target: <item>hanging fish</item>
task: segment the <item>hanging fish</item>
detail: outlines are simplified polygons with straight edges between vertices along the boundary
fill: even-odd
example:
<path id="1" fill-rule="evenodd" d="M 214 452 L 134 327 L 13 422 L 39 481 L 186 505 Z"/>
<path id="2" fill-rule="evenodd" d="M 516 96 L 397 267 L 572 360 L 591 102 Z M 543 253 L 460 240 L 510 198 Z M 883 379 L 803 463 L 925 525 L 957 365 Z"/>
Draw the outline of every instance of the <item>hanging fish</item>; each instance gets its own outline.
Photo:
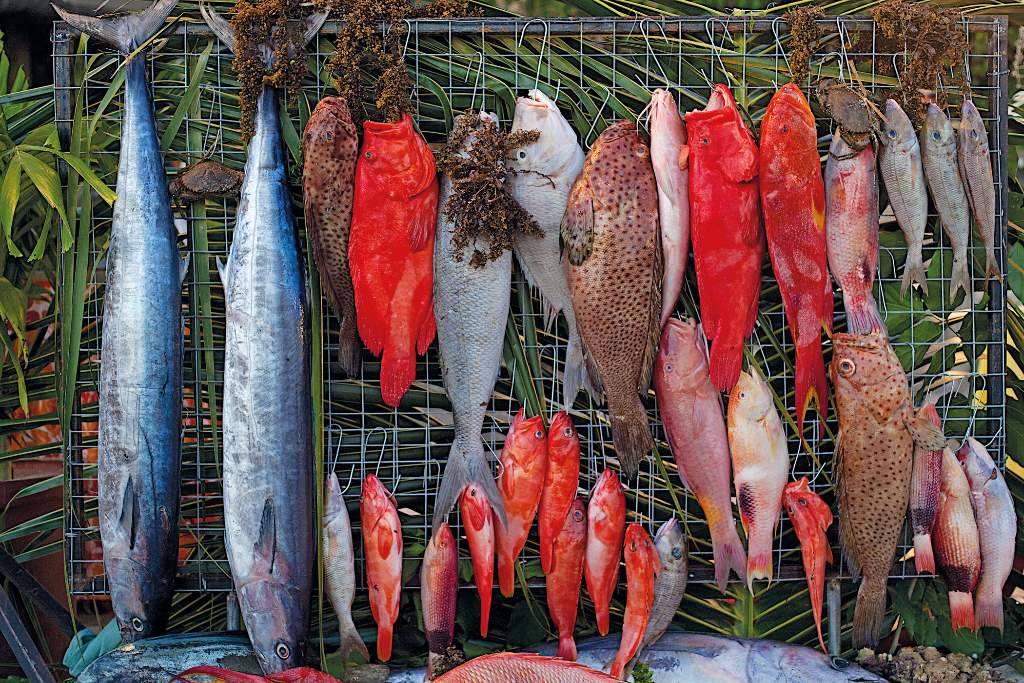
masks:
<path id="1" fill-rule="evenodd" d="M 626 531 L 624 551 L 627 580 L 627 598 L 620 646 L 610 670 L 610 675 L 625 681 L 625 667 L 637 653 L 643 642 L 655 597 L 655 584 L 656 576 L 661 570 L 660 558 L 649 535 L 640 524 L 632 523 Z"/>
<path id="2" fill-rule="evenodd" d="M 353 621 L 352 606 L 355 596 L 355 559 L 350 518 L 337 475 L 333 472 L 328 476 L 322 524 L 322 548 L 324 581 L 327 595 L 337 615 L 340 640 L 339 651 L 342 663 L 347 662 L 353 651 L 360 653 L 365 660 L 369 662 L 369 653 Z"/>
<path id="3" fill-rule="evenodd" d="M 783 503 L 800 543 L 805 574 L 820 647 L 824 653 L 829 654 L 821 631 L 821 621 L 826 564 L 833 564 L 833 558 L 827 535 L 827 531 L 833 520 L 831 511 L 826 503 L 814 492 L 810 490 L 807 478 L 803 476 L 799 481 L 787 483 L 783 492 Z"/>
<path id="4" fill-rule="evenodd" d="M 460 501 L 460 513 L 470 551 L 475 581 L 481 604 L 480 613 L 480 632 L 482 637 L 487 638 L 493 587 L 495 544 L 494 520 L 491 505 L 481 489 L 475 483 L 471 483 L 464 488 Z"/>
<path id="5" fill-rule="evenodd" d="M 576 495 L 579 484 L 580 460 L 580 445 L 578 436 L 571 419 L 567 413 L 560 411 L 552 418 L 548 434 L 547 446 L 548 460 L 538 517 L 539 542 L 542 570 L 546 573 L 551 570 L 554 539 L 561 531 L 566 516 Z"/>
<path id="6" fill-rule="evenodd" d="M 583 169 L 573 187 L 561 228 L 565 267 L 572 296 L 573 307 L 588 356 L 590 380 L 601 383 L 607 399 L 615 450 L 626 478 L 632 478 L 653 446 L 646 410 L 638 394 L 647 392 L 660 329 L 661 293 L 661 265 L 656 184 L 647 145 L 641 140 L 634 122 L 624 121 L 609 126 L 591 147 Z"/>
<path id="7" fill-rule="evenodd" d="M 966 476 L 953 452 L 947 447 L 942 454 L 942 474 L 938 507 L 933 534 L 934 549 L 938 568 L 945 581 L 948 593 L 951 626 L 954 633 L 963 627 L 976 631 L 973 593 L 979 579 L 981 568 L 981 557 L 979 533 L 971 502 L 971 490 Z"/>
<path id="8" fill-rule="evenodd" d="M 438 664 L 449 655 L 449 649 L 453 644 L 457 605 L 458 579 L 458 553 L 455 539 L 446 521 L 433 534 L 425 550 L 420 573 L 420 591 L 425 634 L 428 646 L 427 673 L 428 680 L 435 674 Z"/>
<path id="9" fill-rule="evenodd" d="M 561 530 L 554 540 L 552 565 L 546 575 L 547 607 L 559 635 L 557 656 L 572 661 L 576 660 L 576 650 L 574 634 L 587 540 L 587 517 L 584 502 L 577 497 L 573 502 Z"/>
<path id="10" fill-rule="evenodd" d="M 674 517 L 661 525 L 653 541 L 659 557 L 660 566 L 654 586 L 654 599 L 647 627 L 644 634 L 642 647 L 647 647 L 659 640 L 673 620 L 680 605 L 685 592 L 688 576 L 687 540 L 682 527 Z"/>
<path id="11" fill-rule="evenodd" d="M 356 324 L 356 305 L 348 259 L 348 250 L 354 194 L 355 170 L 359 144 L 357 130 L 344 97 L 329 96 L 321 99 L 310 116 L 303 134 L 303 191 L 306 225 L 322 287 L 331 309 L 340 320 L 338 359 L 348 377 L 358 377 L 361 361 L 361 352 Z"/>
<path id="12" fill-rule="evenodd" d="M 752 331 L 757 312 L 764 244 L 758 201 L 759 152 L 752 134 L 745 124 L 728 87 L 719 83 L 714 89 L 705 108 L 685 114 L 690 150 L 689 196 L 691 233 L 704 332 L 712 343 L 710 355 L 710 377 L 714 386 L 723 391 L 732 388 L 740 375 L 744 342 Z"/>
<path id="13" fill-rule="evenodd" d="M 364 138 L 356 166 L 356 177 L 348 255 L 356 304 L 356 319 L 360 337 L 373 354 L 381 357 L 381 392 L 384 403 L 396 407 L 415 378 L 417 354 L 425 353 L 436 333 L 432 296 L 432 273 L 438 201 L 438 181 L 433 155 L 414 126 L 410 116 L 404 113 L 400 121 L 392 123 L 365 121 L 363 125 Z"/>
<path id="14" fill-rule="evenodd" d="M 383 662 L 390 660 L 392 648 L 393 626 L 397 619 L 401 594 L 402 576 L 403 542 L 399 517 L 392 496 L 375 475 L 369 474 L 363 482 L 360 510 L 361 526 L 371 613 L 378 628 L 376 649 L 378 658 Z"/>
<path id="15" fill-rule="evenodd" d="M 833 296 L 828 270 L 825 231 L 825 196 L 818 151 L 815 119 L 800 88 L 793 83 L 787 83 L 775 94 L 769 104 L 762 123 L 760 147 L 760 190 L 769 254 L 785 307 L 786 317 L 796 349 L 795 400 L 798 433 L 802 435 L 804 417 L 811 400 L 815 401 L 823 421 L 828 415 L 828 388 L 821 346 L 821 331 L 832 332 Z"/>
<path id="16" fill-rule="evenodd" d="M 113 19 L 103 19 L 74 14 L 53 6 L 64 21 L 126 54 L 124 106 L 117 177 L 117 190 L 106 262 L 99 387 L 98 484 L 98 513 L 104 565 L 114 613 L 124 643 L 163 633 L 170 613 L 178 553 L 182 372 L 181 286 L 188 261 L 180 257 L 147 76 L 145 53 L 134 52 L 162 27 L 177 0 L 159 0 L 142 12 Z"/>
<path id="17" fill-rule="evenodd" d="M 995 185 L 988 141 L 988 133 L 981 115 L 972 100 L 964 99 L 961 109 L 961 117 L 958 128 L 959 142 L 957 149 L 959 170 L 974 217 L 978 233 L 985 248 L 986 258 L 986 278 L 995 277 L 1001 282 L 1002 274 L 995 256 L 996 224 L 996 208 Z"/>
<path id="18" fill-rule="evenodd" d="M 720 591 L 725 591 L 730 569 L 745 582 L 746 553 L 737 533 L 731 505 L 731 471 L 727 429 L 723 413 L 720 393 L 712 384 L 709 376 L 706 341 L 700 328 L 693 319 L 683 321 L 670 318 L 663 331 L 654 373 L 654 386 L 668 441 L 683 483 L 696 497 L 707 520 L 712 542 L 716 583 Z"/>
<path id="19" fill-rule="evenodd" d="M 920 573 L 928 572 L 934 574 L 936 570 L 931 533 L 937 512 L 942 471 L 942 449 L 927 450 L 919 447 L 914 447 L 913 468 L 911 478 L 909 507 L 910 523 L 913 536 L 915 568 Z M 933 402 L 920 408 L 919 414 L 930 421 L 936 428 L 941 428 L 941 423 Z"/>
<path id="20" fill-rule="evenodd" d="M 595 609 L 598 630 L 601 635 L 607 635 L 610 627 L 610 602 L 618 581 L 620 560 L 625 529 L 625 499 L 619 479 L 614 471 L 605 469 L 593 489 L 588 507 L 588 520 L 587 543 L 584 568 L 587 590 Z"/>

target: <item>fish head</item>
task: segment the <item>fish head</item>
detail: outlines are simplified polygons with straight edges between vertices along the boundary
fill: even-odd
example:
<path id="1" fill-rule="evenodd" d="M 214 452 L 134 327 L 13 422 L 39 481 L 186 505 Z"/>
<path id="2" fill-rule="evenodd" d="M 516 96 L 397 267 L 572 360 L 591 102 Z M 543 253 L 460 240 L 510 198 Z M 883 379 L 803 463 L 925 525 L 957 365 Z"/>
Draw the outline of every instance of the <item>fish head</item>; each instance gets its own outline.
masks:
<path id="1" fill-rule="evenodd" d="M 965 98 L 961 108 L 961 116 L 959 124 L 959 142 L 961 146 L 968 154 L 987 157 L 989 153 L 989 146 L 987 132 L 981 115 L 973 101 Z"/>
<path id="2" fill-rule="evenodd" d="M 625 512 L 625 500 L 623 491 L 620 481 L 616 472 L 610 469 L 605 469 L 592 490 L 588 509 L 589 531 L 594 533 L 601 534 L 612 528 L 621 529 L 624 522 Z"/>
<path id="3" fill-rule="evenodd" d="M 660 561 L 662 571 L 668 570 L 672 573 L 681 573 L 686 571 L 687 563 L 687 543 L 685 534 L 677 519 L 673 518 L 661 525 L 654 538 L 654 542 Z"/>
<path id="4" fill-rule="evenodd" d="M 782 119 L 782 133 L 788 133 L 787 127 L 796 126 L 803 126 L 815 129 L 815 120 L 808 102 L 801 89 L 794 83 L 790 82 L 781 87 L 772 98 L 767 108 L 766 117 Z"/>
<path id="5" fill-rule="evenodd" d="M 452 556 L 456 553 L 456 545 L 454 536 L 448 523 L 444 521 L 432 535 L 424 553 L 424 565 L 432 565 L 435 563 L 445 564 L 444 560 Z"/>
<path id="6" fill-rule="evenodd" d="M 474 113 L 460 114 L 455 117 L 453 130 L 468 126 L 468 132 L 461 141 L 460 149 L 461 155 L 466 157 L 479 138 L 479 133 L 489 128 L 494 131 L 499 130 L 499 123 L 496 115 L 485 111 Z"/>
<path id="7" fill-rule="evenodd" d="M 925 404 L 919 409 L 918 414 L 927 420 L 936 427 L 941 428 L 942 424 L 941 419 L 937 412 L 936 407 L 934 402 L 930 402 Z"/>
<path id="8" fill-rule="evenodd" d="M 971 487 L 964 469 L 962 468 L 957 456 L 949 447 L 943 449 L 940 486 L 942 494 L 950 498 L 967 499 L 971 491 Z"/>
<path id="9" fill-rule="evenodd" d="M 957 142 L 955 133 L 952 124 L 944 111 L 934 103 L 929 103 L 922 128 L 923 147 L 927 150 L 931 150 L 933 153 L 950 148 L 955 149 Z"/>
<path id="10" fill-rule="evenodd" d="M 423 177 L 436 174 L 436 166 L 431 153 L 414 127 L 410 114 L 403 114 L 401 120 L 393 123 L 369 121 L 363 122 L 364 132 L 363 143 L 360 151 L 359 164 L 363 173 L 371 174 L 381 182 L 387 183 L 393 193 L 403 189 L 409 191 L 423 185 Z"/>
<path id="11" fill-rule="evenodd" d="M 579 442 L 578 435 L 571 418 L 565 411 L 559 411 L 554 415 L 549 426 L 547 441 L 549 456 L 555 459 L 561 460 L 579 451 Z"/>
<path id="12" fill-rule="evenodd" d="M 634 565 L 646 566 L 651 572 L 660 573 L 661 567 L 660 559 L 654 544 L 650 536 L 643 526 L 637 523 L 631 523 L 627 528 L 625 533 L 624 548 L 625 561 L 627 566 Z"/>
<path id="13" fill-rule="evenodd" d="M 883 145 L 889 146 L 894 145 L 911 147 L 917 144 L 916 136 L 913 125 L 908 116 L 896 100 L 889 98 L 885 104 L 885 119 L 882 123 L 880 139 Z"/>
<path id="14" fill-rule="evenodd" d="M 903 392 L 888 391 L 887 387 L 894 382 L 906 381 L 904 371 L 884 332 L 865 334 L 836 334 L 833 339 L 833 356 L 830 368 L 831 380 L 837 394 L 855 395 L 863 398 L 865 404 L 881 422 L 888 422 L 897 411 L 904 409 L 905 396 Z"/>
<path id="15" fill-rule="evenodd" d="M 145 565 L 127 557 L 109 559 L 105 561 L 110 593 L 114 596 L 113 605 L 122 639 L 127 644 L 162 633 L 167 620 L 166 600 L 161 600 L 156 594 L 159 589 L 167 590 L 160 579 Z"/>
<path id="16" fill-rule="evenodd" d="M 704 109 L 688 112 L 684 117 L 689 138 L 691 165 L 694 158 L 703 158 L 706 163 L 720 166 L 730 177 L 737 174 L 747 180 L 753 179 L 750 173 L 756 174 L 758 162 L 758 151 L 751 132 L 742 117 L 729 88 L 722 84 L 716 84 Z"/>
<path id="17" fill-rule="evenodd" d="M 792 681 L 811 681 L 836 683 L 840 681 L 857 682 L 877 682 L 882 683 L 885 679 L 877 677 L 858 666 L 837 658 L 835 660 L 811 648 L 789 645 L 768 640 L 752 641 L 747 671 L 763 671 L 777 672 L 777 680 Z"/>
<path id="18" fill-rule="evenodd" d="M 681 392 L 691 390 L 706 381 L 708 360 L 707 343 L 700 325 L 693 319 L 681 320 L 673 317 L 668 320 L 663 329 L 655 363 L 655 379 L 658 389 L 670 393 Z"/>
<path id="19" fill-rule="evenodd" d="M 492 508 L 488 499 L 481 487 L 476 482 L 470 482 L 463 490 L 460 499 L 460 509 L 463 524 L 468 533 L 483 531 L 487 525 L 491 523 Z"/>
<path id="20" fill-rule="evenodd" d="M 586 539 L 587 531 L 587 521 L 586 506 L 582 498 L 576 496 L 570 508 L 562 530 L 560 534 L 568 534 L 569 538 L 576 541 L 581 541 Z"/>
<path id="21" fill-rule="evenodd" d="M 507 450 L 515 452 L 520 459 L 523 453 L 534 455 L 547 450 L 547 437 L 544 430 L 543 419 L 541 415 L 525 418 L 524 408 L 520 408 L 512 423 L 506 438 L 503 453 Z"/>
<path id="22" fill-rule="evenodd" d="M 1002 476 L 987 450 L 982 444 L 970 436 L 959 449 L 956 454 L 962 468 L 968 480 L 972 493 L 976 496 L 984 494 L 988 488 L 996 486 L 992 482 L 999 482 Z"/>
<path id="23" fill-rule="evenodd" d="M 743 371 L 730 393 L 728 408 L 730 415 L 734 415 L 746 421 L 760 421 L 775 408 L 771 391 L 767 383 L 757 371 L 748 372 Z"/>
<path id="24" fill-rule="evenodd" d="M 783 492 L 783 503 L 788 515 L 802 542 L 807 531 L 817 529 L 824 531 L 831 525 L 833 518 L 830 508 L 818 495 L 810 489 L 808 479 L 803 476 L 800 480 L 787 483 Z"/>
<path id="25" fill-rule="evenodd" d="M 301 639 L 298 635 L 307 632 L 308 610 L 303 604 L 298 587 L 280 577 L 277 579 L 264 579 L 253 581 L 242 586 L 237 594 L 241 610 L 245 617 L 245 626 L 251 640 L 256 657 L 264 672 L 269 673 L 284 671 L 301 665 L 304 661 Z"/>
<path id="26" fill-rule="evenodd" d="M 376 475 L 370 474 L 364 479 L 360 503 L 360 514 L 364 528 L 371 528 L 378 519 L 384 516 L 394 507 L 391 493 L 383 484 Z"/>
<path id="27" fill-rule="evenodd" d="M 337 474 L 338 473 L 332 471 L 327 479 L 323 515 L 325 522 L 332 520 L 344 511 L 347 513 L 343 494 Z"/>
<path id="28" fill-rule="evenodd" d="M 311 114 L 304 132 L 304 143 L 307 147 L 311 143 L 327 145 L 333 148 L 338 149 L 347 144 L 354 144 L 357 140 L 357 130 L 352 118 L 347 102 L 343 97 L 329 96 L 320 100 Z"/>
<path id="29" fill-rule="evenodd" d="M 650 106 L 650 121 L 649 128 L 651 132 L 652 139 L 661 139 L 669 141 L 673 147 L 685 143 L 686 137 L 684 125 L 674 98 L 668 90 L 656 89 L 652 95 Z"/>
<path id="30" fill-rule="evenodd" d="M 533 172 L 549 177 L 553 176 L 566 165 L 568 160 L 579 151 L 576 134 L 553 100 L 536 88 L 530 91 L 527 97 L 517 98 L 511 131 L 536 131 L 540 134 L 537 140 L 513 151 L 509 166 L 518 172 Z"/>

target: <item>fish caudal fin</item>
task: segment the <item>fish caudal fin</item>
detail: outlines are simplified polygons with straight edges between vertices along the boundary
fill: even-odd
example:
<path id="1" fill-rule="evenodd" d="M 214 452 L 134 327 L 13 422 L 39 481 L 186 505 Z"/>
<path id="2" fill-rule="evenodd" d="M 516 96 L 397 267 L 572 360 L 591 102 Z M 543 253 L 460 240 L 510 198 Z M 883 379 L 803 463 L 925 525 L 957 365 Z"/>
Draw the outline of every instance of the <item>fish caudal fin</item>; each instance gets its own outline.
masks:
<path id="1" fill-rule="evenodd" d="M 71 13 L 54 4 L 53 7 L 63 20 L 85 33 L 114 47 L 123 54 L 130 54 L 162 28 L 166 19 L 179 0 L 158 0 L 147 9 L 137 13 L 109 19 Z"/>
<path id="2" fill-rule="evenodd" d="M 346 319 L 340 327 L 338 341 L 338 361 L 348 378 L 359 377 L 361 365 L 361 347 L 355 326 L 354 321 L 350 322 Z"/>
<path id="3" fill-rule="evenodd" d="M 446 521 L 448 515 L 456 505 L 463 490 L 470 482 L 475 482 L 487 498 L 493 512 L 497 518 L 494 523 L 508 524 L 503 500 L 499 493 L 491 470 L 486 460 L 482 441 L 478 433 L 467 438 L 457 435 L 452 445 L 435 501 L 432 523 L 432 533 L 436 533 L 441 524 Z"/>
<path id="4" fill-rule="evenodd" d="M 905 297 L 906 293 L 909 289 L 911 284 L 916 284 L 920 285 L 923 294 L 927 297 L 928 292 L 926 272 L 921 257 L 920 253 L 913 255 L 909 250 L 907 258 L 904 268 L 904 272 L 901 284 L 901 297 Z"/>
<path id="5" fill-rule="evenodd" d="M 432 304 L 429 311 L 420 325 L 417 340 L 417 352 L 421 355 L 425 354 L 436 336 L 436 320 L 434 316 Z"/>
<path id="6" fill-rule="evenodd" d="M 415 379 L 416 371 L 416 358 L 412 356 L 406 356 L 396 357 L 392 349 L 385 349 L 381 360 L 380 383 L 382 398 L 387 405 L 394 407 L 398 406 L 402 398 Z"/>
<path id="7" fill-rule="evenodd" d="M 214 33 L 233 53 L 236 48 L 236 37 L 234 29 L 226 19 L 212 10 L 205 2 L 200 2 L 200 8 L 203 18 Z M 328 16 L 328 12 L 322 10 L 307 17 L 302 27 L 303 35 L 303 45 L 311 41 L 317 34 Z M 275 57 L 272 45 L 264 44 L 260 52 L 262 58 L 267 66 L 272 66 Z"/>
<path id="8" fill-rule="evenodd" d="M 746 583 L 749 590 L 753 593 L 752 585 L 755 580 L 760 579 L 766 580 L 770 583 L 773 578 L 773 565 L 771 549 L 765 551 L 749 554 L 747 559 L 746 578 Z"/>
<path id="9" fill-rule="evenodd" d="M 393 626 L 380 624 L 378 627 L 378 634 L 376 648 L 378 659 L 383 662 L 388 661 L 391 657 L 392 652 Z"/>
<path id="10" fill-rule="evenodd" d="M 738 343 L 728 343 L 722 338 L 712 340 L 710 352 L 710 377 L 714 386 L 721 391 L 728 391 L 733 387 L 739 378 L 742 365 L 742 340 Z"/>
<path id="11" fill-rule="evenodd" d="M 807 410 L 813 399 L 823 422 L 828 416 L 828 389 L 827 378 L 820 341 L 820 336 L 815 343 L 805 346 L 798 346 L 796 350 L 796 362 L 795 395 L 797 410 L 797 421 L 798 433 L 802 436 L 804 419 Z"/>
<path id="12" fill-rule="evenodd" d="M 586 385 L 588 393 L 594 394 L 587 380 L 584 359 L 584 352 L 581 339 L 575 330 L 571 330 L 566 351 L 566 357 L 562 379 L 563 397 L 563 404 L 566 410 L 571 408 L 581 387 Z"/>
<path id="13" fill-rule="evenodd" d="M 949 591 L 948 596 L 949 600 L 950 618 L 950 623 L 954 634 L 962 628 L 967 628 L 973 632 L 975 629 L 975 612 L 972 595 L 968 592 L 954 591 Z"/>
<path id="14" fill-rule="evenodd" d="M 913 536 L 915 568 L 918 573 L 928 573 L 935 574 L 936 570 L 934 554 L 931 538 L 931 534 L 917 534 Z"/>
<path id="15" fill-rule="evenodd" d="M 509 598 L 513 596 L 514 592 L 515 568 L 515 560 L 510 553 L 499 547 L 497 554 L 497 570 L 500 594 L 504 597 Z M 499 523 L 496 519 L 494 523 L 497 528 Z"/>
<path id="16" fill-rule="evenodd" d="M 881 578 L 865 575 L 862 579 L 857 596 L 853 621 L 853 647 L 857 649 L 864 647 L 874 648 L 878 642 L 885 613 L 886 599 L 886 577 L 883 573 Z"/>
<path id="17" fill-rule="evenodd" d="M 343 662 L 349 661 L 352 652 L 356 652 L 360 654 L 366 662 L 370 661 L 369 653 L 367 648 L 350 617 L 344 622 L 339 623 L 340 644 L 339 651 Z"/>
<path id="18" fill-rule="evenodd" d="M 966 258 L 958 259 L 954 258 L 951 275 L 950 284 L 950 300 L 955 301 L 960 290 L 963 290 L 966 296 L 969 296 L 971 291 L 971 282 L 968 270 L 968 266 Z"/>
<path id="19" fill-rule="evenodd" d="M 734 571 L 741 581 L 746 582 L 746 554 L 735 528 L 735 524 L 730 514 L 725 521 L 712 527 L 711 531 L 716 584 L 721 592 L 725 592 L 730 570 Z"/>
<path id="20" fill-rule="evenodd" d="M 597 604 L 595 601 L 595 618 L 599 634 L 602 636 L 606 636 L 610 630 L 610 609 L 608 604 Z"/>
<path id="21" fill-rule="evenodd" d="M 556 656 L 574 662 L 577 658 L 577 651 L 572 630 L 567 633 L 560 635 L 559 643 Z"/>
<path id="22" fill-rule="evenodd" d="M 868 296 L 859 302 L 851 301 L 849 297 L 844 298 L 844 305 L 846 313 L 848 332 L 856 334 L 866 334 L 874 332 L 885 331 L 886 328 L 877 308 L 875 301 L 872 297 Z"/>
<path id="23" fill-rule="evenodd" d="M 996 628 L 1002 633 L 1004 628 L 1003 600 L 1001 590 L 998 585 L 989 586 L 984 583 L 980 583 L 975 596 L 975 625 L 978 630 L 983 627 Z"/>
<path id="24" fill-rule="evenodd" d="M 633 479 L 637 474 L 640 462 L 644 460 L 654 445 L 650 432 L 646 410 L 640 401 L 639 396 L 630 396 L 626 406 L 613 405 L 609 399 L 609 415 L 611 423 L 613 442 L 623 472 L 627 479 Z"/>
<path id="25" fill-rule="evenodd" d="M 1003 277 L 997 260 L 995 256 L 994 246 L 986 246 L 986 261 L 985 280 L 986 288 L 989 279 L 993 277 L 1001 283 L 1003 282 Z"/>

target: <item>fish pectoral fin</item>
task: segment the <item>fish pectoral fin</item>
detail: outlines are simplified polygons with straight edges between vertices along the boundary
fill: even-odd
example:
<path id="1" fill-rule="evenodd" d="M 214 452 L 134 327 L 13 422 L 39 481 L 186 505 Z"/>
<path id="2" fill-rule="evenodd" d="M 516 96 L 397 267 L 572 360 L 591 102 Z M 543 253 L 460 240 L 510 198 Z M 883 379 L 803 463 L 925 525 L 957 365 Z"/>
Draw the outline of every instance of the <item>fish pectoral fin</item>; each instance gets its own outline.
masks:
<path id="1" fill-rule="evenodd" d="M 905 418 L 904 423 L 910 432 L 914 442 L 917 446 L 930 451 L 941 450 L 945 445 L 945 437 L 941 430 L 937 427 L 925 416 L 918 414 Z"/>
<path id="2" fill-rule="evenodd" d="M 680 146 L 677 160 L 678 166 L 680 170 L 688 170 L 689 153 L 690 151 L 688 144 L 684 144 Z"/>
<path id="3" fill-rule="evenodd" d="M 413 215 L 410 236 L 410 245 L 413 251 L 419 251 L 432 244 L 435 232 L 437 218 L 436 195 L 429 192 L 422 192 L 411 200 L 415 207 Z"/>
<path id="4" fill-rule="evenodd" d="M 394 535 L 391 529 L 387 526 L 378 522 L 375 526 L 373 534 L 373 539 L 377 546 L 377 551 L 380 557 L 387 557 L 391 552 L 394 542 Z"/>
<path id="5" fill-rule="evenodd" d="M 135 494 L 133 481 L 130 475 L 124 487 L 124 492 L 119 519 L 119 526 L 122 532 L 127 539 L 129 549 L 134 549 L 137 536 L 137 527 L 140 516 L 138 498 Z"/>
<path id="6" fill-rule="evenodd" d="M 560 237 L 562 258 L 568 257 L 570 263 L 574 266 L 580 266 L 585 262 L 592 252 L 594 239 L 594 210 L 593 199 L 588 187 L 584 186 L 578 189 L 574 188 L 560 226 Z"/>
<path id="7" fill-rule="evenodd" d="M 256 559 L 255 566 L 263 568 L 268 575 L 274 566 L 276 551 L 276 533 L 275 516 L 272 502 L 268 497 L 265 501 L 262 513 L 259 532 L 254 548 Z"/>

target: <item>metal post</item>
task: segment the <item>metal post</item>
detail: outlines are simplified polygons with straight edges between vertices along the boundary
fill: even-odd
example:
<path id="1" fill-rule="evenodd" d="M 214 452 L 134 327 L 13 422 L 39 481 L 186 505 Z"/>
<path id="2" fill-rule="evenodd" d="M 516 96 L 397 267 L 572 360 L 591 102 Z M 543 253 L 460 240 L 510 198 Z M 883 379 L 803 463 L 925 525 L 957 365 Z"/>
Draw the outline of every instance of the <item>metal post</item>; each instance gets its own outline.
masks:
<path id="1" fill-rule="evenodd" d="M 837 658 L 840 654 L 841 616 L 841 586 L 839 578 L 832 578 L 827 583 L 828 629 L 828 646 L 830 655 Z"/>
<path id="2" fill-rule="evenodd" d="M 39 651 L 17 613 L 15 606 L 10 600 L 5 589 L 0 586 L 0 632 L 6 640 L 28 680 L 32 683 L 57 683 L 46 665 Z"/>

